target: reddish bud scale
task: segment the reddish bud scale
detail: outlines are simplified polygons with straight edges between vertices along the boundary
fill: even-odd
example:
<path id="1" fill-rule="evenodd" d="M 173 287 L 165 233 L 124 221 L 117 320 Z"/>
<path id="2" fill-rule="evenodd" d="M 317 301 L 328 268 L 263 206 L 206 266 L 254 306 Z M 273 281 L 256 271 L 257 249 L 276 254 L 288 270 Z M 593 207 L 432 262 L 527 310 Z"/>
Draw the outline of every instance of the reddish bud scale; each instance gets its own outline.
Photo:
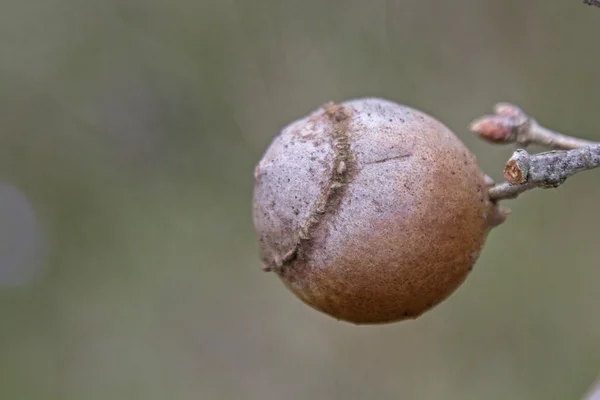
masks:
<path id="1" fill-rule="evenodd" d="M 514 126 L 512 118 L 498 115 L 492 115 L 483 117 L 475 121 L 471 125 L 471 130 L 484 140 L 496 143 L 503 143 L 513 141 L 513 130 Z"/>

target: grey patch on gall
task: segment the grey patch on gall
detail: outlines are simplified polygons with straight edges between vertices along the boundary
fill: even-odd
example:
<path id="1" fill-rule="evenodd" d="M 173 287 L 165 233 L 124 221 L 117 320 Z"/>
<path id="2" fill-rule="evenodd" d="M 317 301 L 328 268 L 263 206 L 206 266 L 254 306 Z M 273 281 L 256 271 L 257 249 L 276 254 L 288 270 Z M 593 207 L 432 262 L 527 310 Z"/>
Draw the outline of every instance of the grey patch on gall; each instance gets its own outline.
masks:
<path id="1" fill-rule="evenodd" d="M 310 115 L 283 128 L 267 150 L 255 173 L 256 181 L 254 194 L 255 210 L 254 224 L 258 232 L 263 232 L 261 239 L 261 257 L 270 269 L 282 271 L 286 264 L 290 264 L 295 260 L 310 252 L 311 239 L 316 229 L 323 224 L 329 214 L 334 214 L 349 183 L 354 169 L 354 163 L 348 136 L 348 126 L 351 121 L 349 107 L 332 104 L 328 104 Z M 320 146 L 315 147 L 314 142 L 319 142 Z M 278 207 L 286 203 L 289 207 Z"/>
<path id="2" fill-rule="evenodd" d="M 318 182 L 325 182 L 329 176 L 334 154 L 333 149 L 322 146 L 317 150 L 312 144 L 314 140 L 324 140 L 327 133 L 322 123 L 307 127 L 302 119 L 292 123 L 282 129 L 279 135 L 274 138 L 258 166 L 255 187 L 253 195 L 255 205 L 254 220 L 255 229 L 261 233 L 261 258 L 271 269 L 280 267 L 289 252 L 296 249 L 298 241 L 308 237 L 308 232 L 303 232 L 304 218 L 312 213 L 313 206 L 320 193 L 322 185 Z M 318 154 L 322 163 L 317 164 L 310 162 L 309 157 L 314 157 Z M 284 147 L 294 141 L 294 146 Z M 288 207 L 279 207 L 284 203 Z"/>

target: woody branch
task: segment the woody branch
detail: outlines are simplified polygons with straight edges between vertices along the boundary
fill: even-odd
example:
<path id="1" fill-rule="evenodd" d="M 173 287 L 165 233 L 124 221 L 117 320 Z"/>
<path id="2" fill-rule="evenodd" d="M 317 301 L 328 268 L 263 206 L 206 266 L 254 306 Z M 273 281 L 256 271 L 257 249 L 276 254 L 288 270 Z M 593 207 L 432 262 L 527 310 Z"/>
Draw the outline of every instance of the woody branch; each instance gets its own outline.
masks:
<path id="1" fill-rule="evenodd" d="M 523 149 L 517 150 L 507 162 L 504 171 L 507 182 L 492 185 L 489 189 L 490 198 L 496 201 L 515 198 L 522 193 L 533 188 L 554 188 L 560 185 L 571 175 L 600 166 L 600 143 L 565 135 L 546 128 L 529 116 L 518 107 L 507 103 L 500 103 L 495 106 L 494 114 L 481 117 L 472 122 L 470 129 L 481 138 L 490 142 L 498 144 L 516 143 L 524 147 L 530 144 L 538 144 L 555 150 L 536 154 L 530 154 Z"/>

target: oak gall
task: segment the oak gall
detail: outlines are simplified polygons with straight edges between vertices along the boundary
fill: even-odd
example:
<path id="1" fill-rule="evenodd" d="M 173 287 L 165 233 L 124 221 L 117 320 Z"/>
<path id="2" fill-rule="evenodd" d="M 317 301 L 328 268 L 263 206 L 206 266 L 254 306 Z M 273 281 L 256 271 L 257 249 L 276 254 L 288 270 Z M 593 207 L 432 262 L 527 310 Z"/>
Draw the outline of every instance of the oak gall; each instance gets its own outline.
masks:
<path id="1" fill-rule="evenodd" d="M 501 216 L 495 204 L 489 200 L 485 180 L 473 155 L 449 129 L 430 116 L 411 108 L 382 99 L 364 98 L 336 104 L 327 104 L 309 115 L 286 126 L 272 142 L 256 168 L 253 201 L 253 217 L 265 270 L 275 272 L 290 290 L 308 305 L 338 319 L 360 324 L 393 322 L 416 317 L 443 301 L 463 282 L 476 261 L 490 229 L 501 221 Z"/>

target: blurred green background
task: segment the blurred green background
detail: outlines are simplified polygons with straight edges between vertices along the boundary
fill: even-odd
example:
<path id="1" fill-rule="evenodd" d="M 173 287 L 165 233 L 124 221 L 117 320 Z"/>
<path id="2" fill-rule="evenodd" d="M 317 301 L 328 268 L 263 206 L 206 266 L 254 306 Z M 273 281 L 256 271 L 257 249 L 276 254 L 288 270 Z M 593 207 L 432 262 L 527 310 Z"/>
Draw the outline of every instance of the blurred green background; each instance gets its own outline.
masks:
<path id="1" fill-rule="evenodd" d="M 45 236 L 41 274 L 18 285 L 4 283 L 0 265 L 0 398 L 17 399 L 579 399 L 600 373 L 600 251 L 598 244 L 600 181 L 596 172 L 581 173 L 555 191 L 532 191 L 507 204 L 514 211 L 506 224 L 494 231 L 472 275 L 450 299 L 415 321 L 375 327 L 359 327 L 331 319 L 303 305 L 271 274 L 262 274 L 251 217 L 253 167 L 281 127 L 326 102 L 361 96 L 380 96 L 427 111 L 452 128 L 476 154 L 483 168 L 497 180 L 513 148 L 494 147 L 473 138 L 466 128 L 472 119 L 490 111 L 496 101 L 514 101 L 548 127 L 598 140 L 600 10 L 575 1 L 449 1 L 184 0 L 162 1 L 31 0 L 0 3 L 0 182 L 17 187 L 31 202 Z"/>

